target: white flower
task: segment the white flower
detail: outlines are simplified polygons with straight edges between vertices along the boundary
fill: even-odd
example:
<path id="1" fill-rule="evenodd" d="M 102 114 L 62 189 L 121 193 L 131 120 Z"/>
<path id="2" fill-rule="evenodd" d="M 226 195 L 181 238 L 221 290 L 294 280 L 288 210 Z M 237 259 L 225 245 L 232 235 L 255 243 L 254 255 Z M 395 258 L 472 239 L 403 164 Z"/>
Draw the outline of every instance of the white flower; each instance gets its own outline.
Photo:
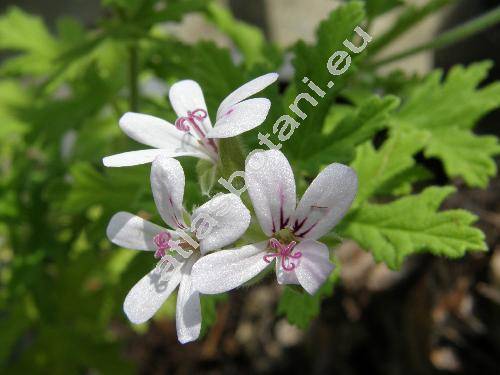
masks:
<path id="1" fill-rule="evenodd" d="M 326 234 L 339 222 L 350 206 L 355 196 L 357 188 L 357 176 L 351 168 L 335 163 L 328 166 L 318 175 L 306 191 L 296 206 L 296 190 L 293 172 L 285 156 L 279 151 L 272 150 L 256 153 L 250 157 L 246 166 L 245 179 L 257 218 L 263 231 L 270 239 L 236 249 L 223 250 L 203 257 L 193 267 L 192 274 L 195 287 L 199 292 L 206 294 L 217 294 L 236 288 L 254 277 L 275 261 L 277 281 L 281 284 L 300 284 L 309 294 L 314 294 L 325 281 L 334 267 L 329 258 L 329 251 L 326 245 L 316 240 Z"/>
<path id="2" fill-rule="evenodd" d="M 130 137 L 138 142 L 153 147 L 150 149 L 127 152 L 106 157 L 103 160 L 104 165 L 110 167 L 124 167 L 152 162 L 159 155 L 165 155 L 171 157 L 192 156 L 217 162 L 218 158 L 218 144 L 217 139 L 235 136 L 250 130 L 258 126 L 265 120 L 271 105 L 269 100 L 265 98 L 246 99 L 259 92 L 274 82 L 279 76 L 275 73 L 269 73 L 253 80 L 241 86 L 224 99 L 217 110 L 216 122 L 213 128 L 210 120 L 202 91 L 198 83 L 191 80 L 185 80 L 178 82 L 171 87 L 169 94 L 170 102 L 178 117 L 174 125 L 162 119 L 148 115 L 136 113 L 127 113 L 120 119 L 119 124 L 122 130 Z"/>
<path id="3" fill-rule="evenodd" d="M 154 198 L 159 214 L 168 226 L 178 231 L 168 230 L 129 213 L 121 212 L 114 215 L 107 228 L 107 236 L 115 244 L 128 248 L 155 252 L 155 257 L 161 258 L 160 263 L 131 289 L 124 302 L 124 311 L 132 323 L 142 323 L 150 319 L 174 290 L 180 285 L 177 297 L 176 322 L 178 338 L 181 343 L 193 341 L 200 335 L 201 317 L 199 294 L 193 287 L 191 272 L 192 265 L 203 254 L 231 244 L 244 233 L 250 223 L 250 213 L 237 196 L 233 194 L 224 194 L 217 196 L 194 211 L 191 217 L 198 239 L 200 251 L 196 252 L 191 243 L 197 244 L 192 240 L 187 242 L 181 232 L 189 229 L 184 221 L 182 204 L 185 184 L 184 173 L 179 161 L 160 155 L 153 162 L 151 172 L 151 185 Z M 179 253 L 172 258 L 171 249 L 180 249 Z M 200 230 L 205 230 L 204 235 L 200 237 Z M 208 222 L 210 227 L 206 231 Z"/>

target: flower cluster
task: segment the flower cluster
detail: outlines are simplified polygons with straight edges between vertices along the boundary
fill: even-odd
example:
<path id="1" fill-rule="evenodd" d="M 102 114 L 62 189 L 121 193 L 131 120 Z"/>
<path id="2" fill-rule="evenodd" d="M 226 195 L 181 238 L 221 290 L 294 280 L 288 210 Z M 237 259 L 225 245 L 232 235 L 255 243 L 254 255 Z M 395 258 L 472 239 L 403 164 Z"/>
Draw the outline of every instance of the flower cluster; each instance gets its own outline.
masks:
<path id="1" fill-rule="evenodd" d="M 234 248 L 227 248 L 243 236 L 251 221 L 250 212 L 237 195 L 220 193 L 188 215 L 183 208 L 185 177 L 180 163 L 174 157 L 189 155 L 210 160 L 216 165 L 219 161 L 218 139 L 232 137 L 257 127 L 265 120 L 270 107 L 269 99 L 262 98 L 249 98 L 275 81 L 278 77 L 274 72 L 252 80 L 231 93 L 221 104 L 217 112 L 215 126 L 211 124 L 202 91 L 196 82 L 187 80 L 174 84 L 168 95 L 178 118 L 174 125 L 150 115 L 127 113 L 120 119 L 120 126 L 129 137 L 154 148 L 115 155 L 103 159 L 106 166 L 120 167 L 152 162 L 151 175 L 151 186 L 155 203 L 160 216 L 170 229 L 163 228 L 130 213 L 120 212 L 113 216 L 107 228 L 107 235 L 112 242 L 122 247 L 153 252 L 159 263 L 131 289 L 124 302 L 124 311 L 132 323 L 142 323 L 150 319 L 177 287 L 176 323 L 178 338 L 182 344 L 199 338 L 202 319 L 199 294 L 218 294 L 234 289 L 248 282 L 274 263 L 278 284 L 299 284 L 307 293 L 314 294 L 325 281 L 334 268 L 328 247 L 317 240 L 327 233 L 339 222 L 351 205 L 357 189 L 357 176 L 351 168 L 335 163 L 328 166 L 314 179 L 297 204 L 295 180 L 291 166 L 285 156 L 278 150 L 254 152 L 247 158 L 244 174 L 249 195 L 256 217 L 267 240 Z"/>

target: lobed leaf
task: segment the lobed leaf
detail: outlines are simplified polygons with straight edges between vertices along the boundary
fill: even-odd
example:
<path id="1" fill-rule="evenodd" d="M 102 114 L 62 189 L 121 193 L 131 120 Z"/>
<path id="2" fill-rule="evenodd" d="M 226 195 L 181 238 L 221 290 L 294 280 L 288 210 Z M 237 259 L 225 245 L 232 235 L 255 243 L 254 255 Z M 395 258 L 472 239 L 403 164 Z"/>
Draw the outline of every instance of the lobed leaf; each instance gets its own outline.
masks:
<path id="1" fill-rule="evenodd" d="M 462 256 L 468 251 L 478 251 L 487 249 L 484 234 L 478 229 L 471 226 L 478 218 L 474 215 L 462 209 L 437 211 L 445 198 L 456 190 L 452 187 L 429 187 L 419 194 L 402 198 L 387 204 L 364 204 L 353 211 L 345 218 L 338 229 L 340 233 L 354 240 L 363 248 L 371 252 L 376 261 L 385 263 L 392 269 L 399 268 L 406 256 L 416 253 L 429 252 L 435 255 L 457 258 Z"/>

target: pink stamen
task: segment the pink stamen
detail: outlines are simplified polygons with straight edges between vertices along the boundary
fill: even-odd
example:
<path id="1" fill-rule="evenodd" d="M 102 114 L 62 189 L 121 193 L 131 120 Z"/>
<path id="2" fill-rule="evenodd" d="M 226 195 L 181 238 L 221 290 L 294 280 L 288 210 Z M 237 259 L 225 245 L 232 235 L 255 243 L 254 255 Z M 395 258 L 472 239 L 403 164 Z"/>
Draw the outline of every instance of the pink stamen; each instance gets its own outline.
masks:
<path id="1" fill-rule="evenodd" d="M 204 129 L 202 129 L 204 119 L 207 118 L 208 114 L 204 109 L 196 109 L 193 111 L 187 111 L 187 116 L 180 117 L 175 121 L 175 125 L 178 130 L 187 132 L 191 131 L 191 126 L 201 139 L 201 143 L 206 143 L 217 153 L 218 151 L 217 146 L 213 140 L 214 139 L 207 138 Z"/>
<path id="2" fill-rule="evenodd" d="M 157 248 L 154 255 L 155 258 L 159 259 L 165 256 L 168 249 L 170 249 L 170 242 L 172 238 L 171 234 L 167 232 L 161 232 L 154 236 L 153 241 Z"/>
<path id="3" fill-rule="evenodd" d="M 265 254 L 263 258 L 267 263 L 271 263 L 274 258 L 281 257 L 281 264 L 282 268 L 286 271 L 292 271 L 296 266 L 294 262 L 290 258 L 297 260 L 302 256 L 302 252 L 297 252 L 293 255 L 292 252 L 297 243 L 293 241 L 286 245 L 273 238 L 269 239 L 269 245 L 275 249 L 279 252 Z"/>
<path id="4" fill-rule="evenodd" d="M 189 124 L 192 125 L 202 138 L 206 137 L 204 133 L 200 128 L 196 122 L 197 121 L 202 122 L 208 115 L 206 111 L 202 109 L 197 109 L 193 111 L 187 111 L 187 116 L 184 116 L 177 119 L 175 123 L 176 128 L 182 131 L 189 132 L 190 128 Z"/>

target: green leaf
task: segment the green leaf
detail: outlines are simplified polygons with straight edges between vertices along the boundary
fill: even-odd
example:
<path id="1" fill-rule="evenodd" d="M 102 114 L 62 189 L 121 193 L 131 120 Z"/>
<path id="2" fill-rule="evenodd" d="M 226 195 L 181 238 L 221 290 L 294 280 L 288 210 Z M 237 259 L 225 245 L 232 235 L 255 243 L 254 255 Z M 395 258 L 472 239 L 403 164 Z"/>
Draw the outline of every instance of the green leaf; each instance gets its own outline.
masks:
<path id="1" fill-rule="evenodd" d="M 207 7 L 207 11 L 208 19 L 214 23 L 219 29 L 232 39 L 243 55 L 244 59 L 244 63 L 248 66 L 252 66 L 256 63 L 267 61 L 266 50 L 266 40 L 261 30 L 256 27 L 237 20 L 233 16 L 230 11 L 214 2 L 211 2 Z"/>
<path id="2" fill-rule="evenodd" d="M 219 303 L 227 301 L 228 297 L 228 294 L 221 294 L 217 295 L 201 295 L 200 298 L 202 317 L 202 324 L 200 336 L 203 337 L 207 334 L 208 330 L 216 323 L 217 317 L 217 306 Z"/>
<path id="3" fill-rule="evenodd" d="M 246 153 L 244 149 L 244 146 L 239 137 L 234 137 L 232 138 L 223 138 L 219 140 L 220 169 L 223 177 L 227 179 L 236 171 L 245 171 L 245 157 Z"/>
<path id="4" fill-rule="evenodd" d="M 433 71 L 420 85 L 416 85 L 396 116 L 396 120 L 404 125 L 430 130 L 454 127 L 464 129 L 471 129 L 479 119 L 492 110 L 500 106 L 500 83 L 497 82 L 478 89 L 479 85 L 487 76 L 493 64 L 489 61 L 472 64 L 468 67 L 456 66 L 452 68 L 444 80 L 442 70 Z"/>
<path id="5" fill-rule="evenodd" d="M 394 177 L 390 178 L 377 189 L 377 195 L 379 194 L 385 196 L 399 196 L 411 194 L 414 183 L 423 181 L 431 179 L 433 176 L 431 172 L 422 166 L 418 164 L 406 169 L 400 173 L 397 173 Z"/>
<path id="6" fill-rule="evenodd" d="M 366 6 L 366 12 L 370 19 L 371 19 L 389 11 L 405 3 L 403 0 L 365 0 Z"/>
<path id="7" fill-rule="evenodd" d="M 277 312 L 280 315 L 284 315 L 290 323 L 302 329 L 306 329 L 314 318 L 319 314 L 322 300 L 332 295 L 334 286 L 340 279 L 340 267 L 337 265 L 336 269 L 331 274 L 323 286 L 312 296 L 300 289 L 288 286 L 284 288 L 278 305 Z"/>
<path id="8" fill-rule="evenodd" d="M 188 13 L 199 12 L 206 10 L 206 6 L 210 3 L 210 0 L 165 0 L 161 3 L 165 4 L 164 9 L 158 10 L 158 4 L 154 2 L 150 8 L 141 12 L 136 15 L 136 22 L 143 22 L 147 25 L 169 21 L 178 22 L 182 20 Z"/>
<path id="9" fill-rule="evenodd" d="M 51 64 L 52 60 L 58 53 L 58 47 L 56 41 L 51 35 L 46 27 L 40 17 L 30 15 L 16 7 L 10 7 L 4 15 L 0 17 L 0 50 L 7 50 L 19 52 L 20 55 L 5 60 L 1 67 L 0 72 L 14 74 L 24 73 L 29 74 L 43 74 L 52 68 Z"/>
<path id="10" fill-rule="evenodd" d="M 455 258 L 463 256 L 466 251 L 486 250 L 487 246 L 484 240 L 484 234 L 478 229 L 471 226 L 478 218 L 474 215 L 462 209 L 438 211 L 441 204 L 446 197 L 456 190 L 452 187 L 430 187 L 419 194 L 405 197 L 388 204 L 365 204 L 348 214 L 337 229 L 341 234 L 354 240 L 363 248 L 371 252 L 377 262 L 383 261 L 392 269 L 398 269 L 406 256 L 416 253 L 427 252 L 437 255 Z"/>
<path id="11" fill-rule="evenodd" d="M 439 157 L 443 161 L 446 171 L 450 177 L 462 177 L 469 186 L 485 187 L 490 177 L 496 174 L 495 164 L 492 156 L 500 153 L 500 149 L 494 137 L 477 137 L 470 130 L 477 122 L 483 116 L 494 109 L 500 107 L 500 83 L 494 83 L 478 89 L 478 85 L 484 80 L 491 66 L 490 62 L 475 63 L 467 68 L 459 66 L 453 68 L 442 83 L 442 72 L 437 71 L 429 75 L 420 85 L 416 85 L 392 122 L 393 126 L 401 131 L 414 134 L 421 132 L 427 134 L 425 151 L 426 155 Z"/>
<path id="12" fill-rule="evenodd" d="M 333 161 L 348 163 L 354 158 L 356 146 L 370 139 L 379 131 L 386 127 L 389 123 L 389 115 L 399 104 L 399 99 L 393 96 L 387 96 L 383 98 L 376 96 L 372 96 L 361 105 L 354 111 L 348 111 L 340 121 L 336 118 L 339 112 L 337 106 L 332 106 L 331 110 L 325 121 L 325 127 L 331 128 L 327 135 L 323 135 L 321 142 L 314 150 L 310 150 L 308 157 L 304 162 L 311 171 L 316 171 L 323 164 L 327 164 Z M 334 121 L 333 130 L 330 125 Z"/>
<path id="13" fill-rule="evenodd" d="M 321 130 L 324 124 L 325 118 L 338 92 L 355 69 L 355 63 L 360 55 L 353 55 L 351 66 L 342 76 L 332 76 L 326 66 L 329 58 L 334 52 L 348 50 L 342 43 L 346 40 L 351 40 L 355 28 L 365 19 L 364 7 L 362 2 L 357 1 L 342 5 L 330 13 L 329 17 L 320 24 L 316 34 L 316 44 L 308 45 L 301 41 L 296 44 L 293 50 L 295 56 L 293 63 L 296 72 L 293 84 L 287 93 L 288 103 L 292 104 L 297 94 L 302 93 L 310 93 L 311 89 L 302 81 L 303 77 L 307 77 L 326 92 L 323 98 L 316 96 L 318 102 L 316 106 L 304 100 L 300 101 L 300 108 L 307 117 L 300 121 L 300 127 L 296 129 L 292 137 L 287 142 L 287 146 L 297 159 L 306 158 L 312 147 L 321 136 Z M 335 85 L 330 89 L 326 88 L 329 81 L 333 81 Z"/>
<path id="14" fill-rule="evenodd" d="M 34 52 L 38 53 L 42 55 L 55 48 L 55 41 L 48 31 L 40 17 L 30 15 L 16 7 L 10 7 L 7 11 L 0 19 L 0 48 L 19 51 Z"/>
<path id="15" fill-rule="evenodd" d="M 377 36 L 374 40 L 369 51 L 370 54 L 375 54 L 389 45 L 407 31 L 422 21 L 429 16 L 436 13 L 440 9 L 456 0 L 430 0 L 422 5 L 413 5 L 415 4 L 408 5 L 395 22 L 391 25 L 389 29 L 381 35 Z M 369 0 L 368 3 L 373 2 Z M 376 2 L 382 2 L 377 0 L 376 0 Z"/>
<path id="16" fill-rule="evenodd" d="M 417 134 L 421 137 L 407 135 L 402 132 L 396 132 L 387 139 L 379 150 L 375 150 L 370 140 L 356 149 L 356 157 L 351 165 L 356 170 L 358 177 L 358 192 L 356 198 L 356 203 L 358 204 L 381 192 L 386 192 L 389 186 L 394 187 L 401 184 L 401 176 L 406 173 L 415 166 L 414 154 L 422 149 L 425 139 L 425 134 Z"/>
<path id="17" fill-rule="evenodd" d="M 136 11 L 139 6 L 145 1 L 141 0 L 103 0 L 101 1 L 103 6 L 116 6 L 127 10 L 132 12 Z"/>
<path id="18" fill-rule="evenodd" d="M 443 162 L 446 173 L 450 176 L 461 176 L 469 186 L 487 187 L 490 177 L 497 175 L 497 167 L 493 156 L 500 154 L 500 146 L 498 142 L 498 138 L 494 136 L 476 136 L 472 133 L 468 131 L 459 129 L 444 129 L 441 131 L 434 131 L 425 151 L 425 156 L 440 158 Z"/>
<path id="19" fill-rule="evenodd" d="M 88 209 L 91 205 L 98 204 L 104 206 L 107 213 L 128 209 L 133 210 L 146 209 L 146 207 L 141 205 L 141 199 L 143 195 L 149 192 L 149 186 L 142 181 L 147 181 L 148 171 L 142 168 L 130 169 L 127 171 L 123 171 L 116 169 L 108 169 L 106 175 L 100 173 L 90 165 L 82 162 L 76 164 L 71 167 L 71 189 L 64 203 L 64 208 L 67 213 L 76 213 Z M 149 212 L 156 212 L 156 210 L 152 210 Z"/>
<path id="20" fill-rule="evenodd" d="M 206 160 L 201 159 L 197 162 L 196 167 L 196 171 L 198 176 L 198 180 L 202 194 L 209 196 L 217 180 L 217 166 L 211 162 Z"/>
<path id="21" fill-rule="evenodd" d="M 4 140 L 8 140 L 10 144 L 28 129 L 29 124 L 20 119 L 17 112 L 20 108 L 31 104 L 31 97 L 25 89 L 21 86 L 20 82 L 13 80 L 0 80 L 0 145 Z M 1 146 L 7 148 L 7 145 Z"/>
<path id="22" fill-rule="evenodd" d="M 182 43 L 170 41 L 158 46 L 151 52 L 155 54 L 155 59 L 149 63 L 159 77 L 167 77 L 172 80 L 186 79 L 187 78 L 192 79 L 199 83 L 202 88 L 209 112 L 215 114 L 218 107 L 223 99 L 240 85 L 245 83 L 245 75 L 243 69 L 235 65 L 228 50 L 218 47 L 213 42 L 201 42 L 194 45 L 189 45 Z"/>

